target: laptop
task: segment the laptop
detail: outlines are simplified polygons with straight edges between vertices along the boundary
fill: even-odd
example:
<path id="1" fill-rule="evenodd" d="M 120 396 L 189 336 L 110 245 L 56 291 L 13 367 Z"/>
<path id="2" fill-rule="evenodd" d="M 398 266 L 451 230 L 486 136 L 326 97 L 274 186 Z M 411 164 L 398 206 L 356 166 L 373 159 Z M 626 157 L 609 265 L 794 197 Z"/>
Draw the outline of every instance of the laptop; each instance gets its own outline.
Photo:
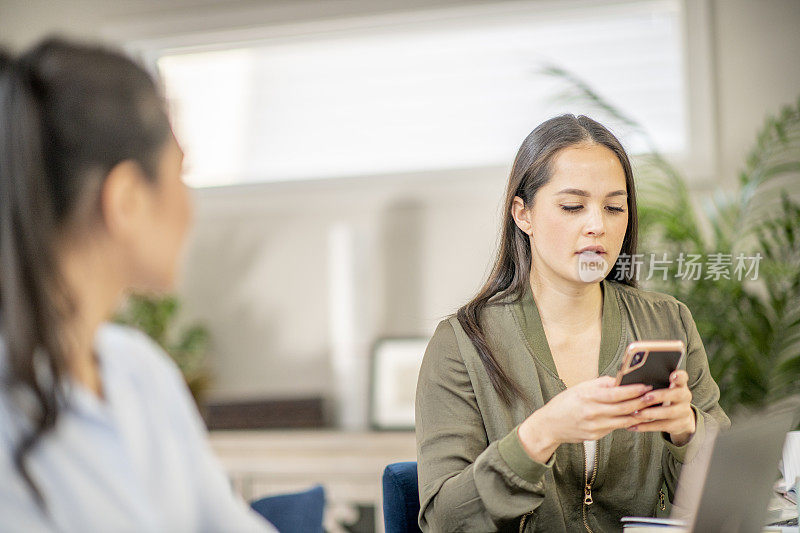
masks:
<path id="1" fill-rule="evenodd" d="M 774 482 L 778 476 L 777 467 L 787 433 L 795 427 L 800 419 L 800 397 L 792 397 L 742 421 L 735 422 L 731 429 L 718 433 L 711 427 L 707 445 L 700 450 L 694 460 L 683 465 L 676 492 L 674 506 L 669 519 L 647 519 L 626 517 L 621 520 L 627 531 L 632 526 L 675 526 L 694 532 L 762 532 Z"/>

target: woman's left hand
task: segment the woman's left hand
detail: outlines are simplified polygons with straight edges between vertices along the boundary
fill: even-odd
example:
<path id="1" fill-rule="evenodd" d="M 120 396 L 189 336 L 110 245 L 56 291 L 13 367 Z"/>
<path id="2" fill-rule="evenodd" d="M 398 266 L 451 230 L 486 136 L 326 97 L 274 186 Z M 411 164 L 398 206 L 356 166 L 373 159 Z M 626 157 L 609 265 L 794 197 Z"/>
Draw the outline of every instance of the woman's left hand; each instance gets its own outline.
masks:
<path id="1" fill-rule="evenodd" d="M 669 434 L 672 443 L 679 446 L 686 444 L 691 438 L 696 429 L 696 421 L 694 412 L 691 406 L 692 394 L 688 387 L 688 373 L 683 370 L 676 370 L 670 376 L 670 383 L 669 388 L 653 390 L 647 393 L 644 398 L 648 406 L 633 415 L 642 422 L 627 429 L 637 432 L 659 431 Z"/>

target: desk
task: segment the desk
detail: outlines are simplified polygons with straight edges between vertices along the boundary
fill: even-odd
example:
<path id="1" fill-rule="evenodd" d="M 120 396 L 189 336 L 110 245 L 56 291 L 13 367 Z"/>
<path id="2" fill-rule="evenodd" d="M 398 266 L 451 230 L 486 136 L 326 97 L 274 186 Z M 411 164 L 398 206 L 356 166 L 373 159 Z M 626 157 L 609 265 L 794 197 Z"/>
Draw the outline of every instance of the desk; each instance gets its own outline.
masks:
<path id="1" fill-rule="evenodd" d="M 798 514 L 796 505 L 785 498 L 777 494 L 776 493 L 770 501 L 768 509 L 768 518 L 770 522 L 776 522 L 786 520 L 790 518 L 797 517 Z M 798 533 L 798 527 L 790 527 L 788 528 L 782 528 L 781 531 L 786 532 Z"/>
<path id="2" fill-rule="evenodd" d="M 773 515 L 766 518 L 771 522 L 776 522 L 797 516 L 797 506 L 776 493 L 774 493 L 768 505 L 768 511 Z M 626 525 L 623 530 L 626 533 L 653 533 L 658 530 L 664 533 L 684 533 L 689 531 L 683 527 L 675 525 L 657 524 L 648 524 L 648 519 L 641 519 L 644 521 Z M 783 527 L 773 526 L 764 528 L 762 533 L 798 533 L 798 527 Z M 660 519 L 654 519 L 653 523 Z"/>

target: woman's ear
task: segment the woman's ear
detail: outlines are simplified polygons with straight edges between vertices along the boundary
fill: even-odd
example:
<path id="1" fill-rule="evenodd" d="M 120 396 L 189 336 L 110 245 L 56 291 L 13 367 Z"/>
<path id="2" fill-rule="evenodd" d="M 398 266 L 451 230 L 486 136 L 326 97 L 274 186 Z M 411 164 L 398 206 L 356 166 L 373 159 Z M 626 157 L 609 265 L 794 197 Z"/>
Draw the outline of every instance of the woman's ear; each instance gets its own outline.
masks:
<path id="1" fill-rule="evenodd" d="M 144 180 L 140 166 L 135 161 L 125 160 L 114 166 L 103 182 L 101 194 L 101 210 L 104 224 L 111 237 L 128 240 L 138 228 L 145 209 Z"/>
<path id="2" fill-rule="evenodd" d="M 511 213 L 517 226 L 525 233 L 530 236 L 532 233 L 531 210 L 526 207 L 523 199 L 515 195 L 511 208 Z"/>

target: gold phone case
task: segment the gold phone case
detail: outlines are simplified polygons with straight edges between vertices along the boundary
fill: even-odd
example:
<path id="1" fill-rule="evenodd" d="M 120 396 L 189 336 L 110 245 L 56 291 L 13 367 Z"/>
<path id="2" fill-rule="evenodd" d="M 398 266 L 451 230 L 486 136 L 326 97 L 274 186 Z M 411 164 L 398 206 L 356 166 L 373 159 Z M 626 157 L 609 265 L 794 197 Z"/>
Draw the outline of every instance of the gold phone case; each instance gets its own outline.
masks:
<path id="1" fill-rule="evenodd" d="M 637 341 L 630 344 L 627 349 L 621 366 L 617 374 L 616 385 L 624 385 L 636 383 L 643 383 L 651 386 L 656 389 L 669 387 L 669 375 L 681 365 L 685 356 L 685 344 L 679 340 L 655 340 L 651 341 Z"/>

